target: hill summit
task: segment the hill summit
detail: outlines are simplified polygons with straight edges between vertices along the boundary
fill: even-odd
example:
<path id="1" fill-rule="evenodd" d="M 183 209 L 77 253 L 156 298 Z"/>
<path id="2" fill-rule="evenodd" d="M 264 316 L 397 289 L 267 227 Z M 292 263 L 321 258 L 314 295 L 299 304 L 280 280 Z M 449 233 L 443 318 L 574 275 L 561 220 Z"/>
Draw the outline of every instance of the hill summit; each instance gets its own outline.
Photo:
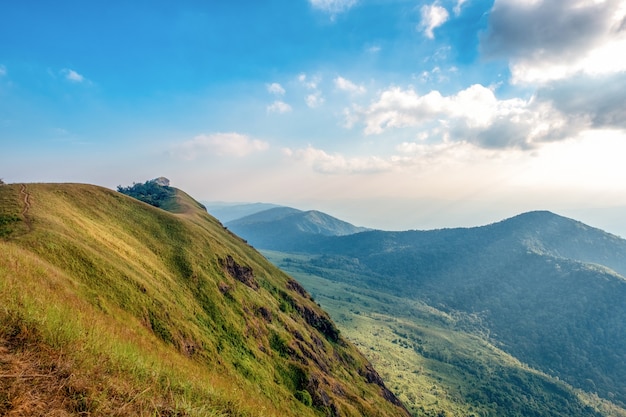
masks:
<path id="1" fill-rule="evenodd" d="M 322 212 L 314 210 L 304 211 L 288 207 L 276 207 L 265 210 L 225 223 L 227 227 L 235 233 L 246 238 L 253 246 L 266 249 L 276 249 L 274 245 L 278 244 L 282 247 L 291 245 L 301 244 L 310 240 L 315 240 L 319 237 L 344 236 L 371 230 L 363 227 L 358 227 Z"/>
<path id="2" fill-rule="evenodd" d="M 0 414 L 12 416 L 66 415 L 251 416 L 406 416 L 408 412 L 384 384 L 369 362 L 340 334 L 334 324 L 297 282 L 285 275 L 208 214 L 202 205 L 180 190 L 172 188 L 170 196 L 159 201 L 169 212 L 105 188 L 76 184 L 15 184 L 0 186 Z"/>

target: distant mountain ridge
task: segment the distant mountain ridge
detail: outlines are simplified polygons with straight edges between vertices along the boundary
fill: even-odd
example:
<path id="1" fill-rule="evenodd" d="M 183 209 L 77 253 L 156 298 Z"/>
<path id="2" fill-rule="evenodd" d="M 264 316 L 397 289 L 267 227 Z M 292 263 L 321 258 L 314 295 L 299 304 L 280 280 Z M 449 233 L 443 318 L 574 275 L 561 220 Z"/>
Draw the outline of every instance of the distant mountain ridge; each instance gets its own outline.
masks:
<path id="1" fill-rule="evenodd" d="M 219 220 L 224 223 L 266 210 L 282 206 L 276 204 L 266 203 L 239 203 L 217 202 L 203 202 L 208 212 Z"/>
<path id="2" fill-rule="evenodd" d="M 262 211 L 225 223 L 225 226 L 238 235 L 243 236 L 252 245 L 259 248 L 274 249 L 276 244 L 283 246 L 314 240 L 319 236 L 345 236 L 370 230 L 363 227 L 358 227 L 319 211 L 312 210 L 304 211 L 288 207 L 277 207 Z"/>

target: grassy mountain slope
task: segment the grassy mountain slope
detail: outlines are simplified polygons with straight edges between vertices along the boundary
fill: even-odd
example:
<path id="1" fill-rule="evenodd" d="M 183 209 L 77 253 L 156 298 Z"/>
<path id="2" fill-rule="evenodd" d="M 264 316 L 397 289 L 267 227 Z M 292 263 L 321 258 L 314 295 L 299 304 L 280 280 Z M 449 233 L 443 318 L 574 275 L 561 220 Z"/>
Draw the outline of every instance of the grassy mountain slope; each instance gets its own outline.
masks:
<path id="1" fill-rule="evenodd" d="M 340 220 L 319 211 L 303 211 L 286 207 L 279 207 L 260 212 L 225 223 L 228 228 L 238 235 L 245 236 L 249 243 L 254 246 L 269 249 L 279 249 L 305 243 L 313 243 L 321 236 L 341 236 L 353 234 L 368 230 Z"/>
<path id="2" fill-rule="evenodd" d="M 205 212 L 199 204 L 178 189 L 167 207 L 170 213 L 112 191 L 94 186 L 72 184 L 0 185 L 0 415 L 119 415 L 278 416 L 353 415 L 390 416 L 407 414 L 362 355 L 342 338 L 331 320 L 296 282 L 286 276 Z"/>

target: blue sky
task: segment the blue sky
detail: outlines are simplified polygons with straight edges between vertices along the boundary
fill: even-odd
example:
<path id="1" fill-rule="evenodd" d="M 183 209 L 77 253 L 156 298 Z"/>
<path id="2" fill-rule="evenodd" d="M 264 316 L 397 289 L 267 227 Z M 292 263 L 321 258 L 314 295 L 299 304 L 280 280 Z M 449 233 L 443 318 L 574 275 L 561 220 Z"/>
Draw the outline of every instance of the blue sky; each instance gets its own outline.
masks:
<path id="1" fill-rule="evenodd" d="M 321 210 L 359 225 L 397 230 L 480 225 L 533 209 L 549 209 L 626 237 L 621 220 L 626 211 L 626 0 L 409 0 L 130 1 L 87 2 L 62 0 L 44 3 L 27 0 L 3 4 L 0 19 L 0 175 L 7 182 L 84 182 L 113 188 L 162 176 L 202 201 L 260 201 Z"/>

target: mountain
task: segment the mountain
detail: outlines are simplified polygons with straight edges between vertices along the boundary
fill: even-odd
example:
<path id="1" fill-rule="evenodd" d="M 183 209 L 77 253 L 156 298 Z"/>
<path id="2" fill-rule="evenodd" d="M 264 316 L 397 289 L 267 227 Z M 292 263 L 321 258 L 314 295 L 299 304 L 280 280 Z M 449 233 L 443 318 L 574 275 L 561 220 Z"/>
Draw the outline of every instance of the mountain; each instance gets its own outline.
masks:
<path id="1" fill-rule="evenodd" d="M 369 362 L 341 335 L 335 325 L 297 282 L 284 274 L 205 211 L 203 206 L 178 189 L 165 187 L 169 199 L 160 198 L 155 202 L 171 211 L 166 211 L 117 192 L 95 186 L 76 184 L 13 184 L 0 186 L 0 414 L 10 416 L 76 415 L 241 416 L 407 416 L 406 410 L 384 384 Z"/>
<path id="2" fill-rule="evenodd" d="M 256 213 L 225 223 L 228 228 L 238 235 L 243 236 L 252 246 L 268 249 L 275 249 L 288 247 L 314 241 L 320 236 L 343 236 L 363 232 L 371 229 L 358 227 L 318 211 L 303 211 L 287 207 L 278 207 Z"/>
<path id="3" fill-rule="evenodd" d="M 237 203 L 215 202 L 206 202 L 204 204 L 211 215 L 215 217 L 223 223 L 226 223 L 230 221 L 273 208 L 283 207 L 275 204 L 265 203 Z"/>
<path id="4" fill-rule="evenodd" d="M 320 302 L 360 345 L 367 345 L 371 340 L 346 328 L 363 320 L 363 310 L 371 322 L 388 329 L 389 337 L 417 352 L 416 361 L 437 359 L 430 372 L 448 381 L 447 389 L 459 396 L 458 404 L 480 407 L 490 415 L 499 415 L 515 407 L 523 415 L 582 415 L 584 408 L 566 412 L 563 404 L 572 404 L 583 396 L 603 399 L 618 407 L 604 415 L 624 415 L 626 403 L 626 347 L 622 341 L 626 332 L 626 240 L 548 211 L 527 213 L 484 227 L 400 232 L 372 231 L 340 237 L 319 236 L 300 242 L 274 242 L 270 248 L 284 253 L 265 252 L 269 258 L 303 282 Z M 512 376 L 488 385 L 506 387 L 487 396 L 472 389 L 494 374 L 484 369 L 498 369 L 495 365 L 481 360 L 497 350 L 515 359 L 540 372 L 548 385 L 557 384 L 548 390 L 532 391 L 539 383 L 528 383 L 535 377 L 522 367 L 505 373 Z M 374 353 L 370 357 L 385 375 L 390 374 L 389 384 L 401 398 L 407 375 L 401 380 L 393 379 L 398 362 L 385 364 Z M 463 345 L 476 336 L 492 347 L 486 351 L 479 347 Z M 532 392 L 543 397 L 538 404 L 523 400 Z M 466 340 L 457 346 L 445 345 L 446 340 Z M 461 389 L 464 380 L 473 378 L 474 382 Z M 391 324 L 384 324 L 379 317 L 385 317 Z M 379 303 L 383 299 L 394 300 L 389 303 Z M 424 367 L 421 361 L 415 372 Z M 481 357 L 467 354 L 480 352 Z"/>

